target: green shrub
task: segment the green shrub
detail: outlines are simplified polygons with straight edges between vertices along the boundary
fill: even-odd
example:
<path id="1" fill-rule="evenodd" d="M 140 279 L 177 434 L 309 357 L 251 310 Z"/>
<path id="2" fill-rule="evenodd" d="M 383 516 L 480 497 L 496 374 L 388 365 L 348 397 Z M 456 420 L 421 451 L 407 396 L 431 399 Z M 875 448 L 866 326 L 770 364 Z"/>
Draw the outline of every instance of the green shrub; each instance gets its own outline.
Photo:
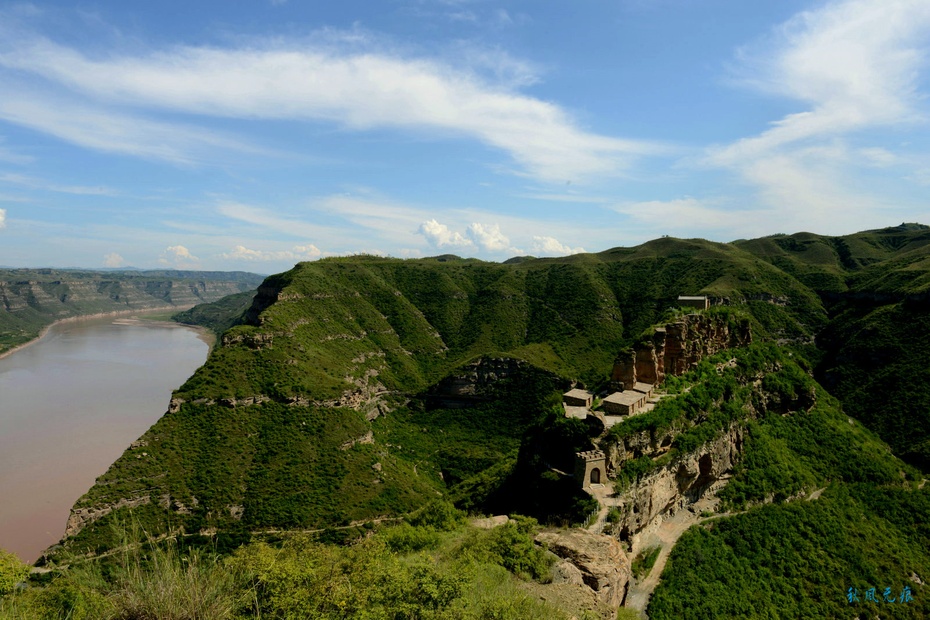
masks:
<path id="1" fill-rule="evenodd" d="M 515 516 L 511 522 L 487 531 L 472 530 L 458 549 L 457 555 L 462 558 L 481 563 L 496 564 L 515 574 L 527 576 L 532 579 L 541 580 L 548 577 L 553 560 L 543 549 L 535 545 L 533 535 L 537 527 L 536 520 L 527 517 Z"/>
<path id="2" fill-rule="evenodd" d="M 9 552 L 0 549 L 0 597 L 13 591 L 17 584 L 25 580 L 29 573 L 29 567 L 20 561 L 17 556 Z"/>
<path id="3" fill-rule="evenodd" d="M 631 567 L 632 573 L 635 578 L 639 580 L 644 579 L 648 576 L 658 557 L 661 551 L 661 546 L 655 546 L 644 550 L 639 553 L 633 561 Z"/>
<path id="4" fill-rule="evenodd" d="M 434 500 L 415 513 L 408 521 L 415 526 L 424 526 L 431 527 L 439 531 L 452 531 L 464 524 L 466 517 L 464 512 L 457 509 L 450 503 L 440 500 Z"/>
<path id="5" fill-rule="evenodd" d="M 388 548 L 397 553 L 406 553 L 434 548 L 439 544 L 440 536 L 433 528 L 428 526 L 420 527 L 414 527 L 406 523 L 401 524 L 387 529 L 382 532 L 381 537 Z"/>

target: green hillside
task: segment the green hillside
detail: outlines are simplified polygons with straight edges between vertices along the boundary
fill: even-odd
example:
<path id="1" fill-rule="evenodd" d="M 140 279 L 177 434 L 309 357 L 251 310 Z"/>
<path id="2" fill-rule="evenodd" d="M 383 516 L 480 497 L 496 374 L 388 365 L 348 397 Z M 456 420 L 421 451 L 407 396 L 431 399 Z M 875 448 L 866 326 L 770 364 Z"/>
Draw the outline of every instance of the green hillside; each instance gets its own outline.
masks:
<path id="1" fill-rule="evenodd" d="M 732 477 L 719 496 L 732 515 L 691 529 L 673 553 L 649 610 L 650 617 L 819 616 L 871 613 L 870 607 L 844 607 L 846 588 L 904 587 L 913 575 L 930 576 L 927 493 L 920 482 L 930 460 L 930 378 L 923 369 L 930 328 L 926 291 L 930 228 L 907 224 L 838 238 L 802 233 L 725 244 L 665 237 L 636 247 L 558 258 L 526 258 L 501 264 L 447 256 L 413 260 L 360 256 L 307 262 L 265 280 L 257 291 L 196 308 L 176 318 L 223 332 L 205 364 L 174 395 L 169 412 L 114 464 L 74 506 L 71 534 L 52 557 L 102 552 L 119 544 L 111 528 L 129 513 L 150 533 L 173 531 L 232 547 L 276 532 L 346 528 L 410 513 L 437 497 L 472 511 L 514 512 L 564 526 L 584 520 L 594 506 L 570 476 L 575 452 L 597 447 L 625 454 L 610 471 L 622 492 L 723 438 L 735 435 Z M 616 355 L 676 316 L 676 298 L 703 293 L 715 302 L 714 315 L 751 325 L 753 345 L 703 361 L 687 375 L 668 380 L 669 395 L 652 412 L 629 419 L 598 439 L 602 427 L 563 417 L 558 395 L 575 382 L 596 389 L 607 384 Z M 927 607 L 923 587 L 911 580 L 920 599 L 893 617 L 922 617 Z M 780 532 L 791 549 L 768 543 L 768 532 Z M 819 499 L 804 499 L 821 488 Z"/>
<path id="2" fill-rule="evenodd" d="M 841 399 L 847 412 L 872 428 L 903 458 L 926 469 L 930 463 L 930 382 L 925 366 L 930 330 L 927 321 L 930 309 L 930 228 L 919 224 L 903 224 L 898 226 L 840 237 L 826 237 L 802 233 L 795 235 L 770 237 L 736 244 L 792 274 L 821 294 L 830 320 L 818 334 L 817 343 L 821 358 L 817 370 L 817 377 Z"/>
<path id="3" fill-rule="evenodd" d="M 568 380 L 598 385 L 609 377 L 614 357 L 674 305 L 678 294 L 707 293 L 724 297 L 750 314 L 761 336 L 807 338 L 827 319 L 816 296 L 771 265 L 729 245 L 697 240 L 663 239 L 635 248 L 558 259 L 537 259 L 504 265 L 451 257 L 406 261 L 365 256 L 303 263 L 264 282 L 241 323 L 230 328 L 204 365 L 175 394 L 175 407 L 145 435 L 145 457 L 129 449 L 75 506 L 85 510 L 129 499 L 147 503 L 140 510 L 152 524 L 178 523 L 190 528 L 316 527 L 410 510 L 437 493 L 458 496 L 485 470 L 515 459 L 522 437 L 545 417 Z M 428 395 L 443 379 L 482 359 L 511 359 L 525 362 L 503 387 L 463 409 L 434 408 Z M 68 544 L 100 546 L 107 530 L 105 517 Z M 212 323 L 224 314 L 216 306 L 200 313 Z M 236 316 L 238 305 L 231 304 L 228 316 Z"/>

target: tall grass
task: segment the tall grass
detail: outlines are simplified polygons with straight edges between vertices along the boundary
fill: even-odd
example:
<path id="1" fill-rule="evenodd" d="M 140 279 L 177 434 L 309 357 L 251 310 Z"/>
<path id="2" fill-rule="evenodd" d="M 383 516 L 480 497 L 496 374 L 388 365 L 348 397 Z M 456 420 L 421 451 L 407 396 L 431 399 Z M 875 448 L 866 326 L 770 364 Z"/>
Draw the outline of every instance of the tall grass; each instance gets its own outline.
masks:
<path id="1" fill-rule="evenodd" d="M 233 618 L 249 599 L 250 591 L 239 578 L 239 574 L 225 565 L 214 555 L 195 549 L 180 552 L 174 538 L 158 540 L 140 537 L 121 530 L 119 536 L 121 543 L 116 553 L 108 557 L 91 560 L 72 558 L 71 564 L 45 586 L 26 588 L 0 599 L 0 620 L 224 620 Z"/>

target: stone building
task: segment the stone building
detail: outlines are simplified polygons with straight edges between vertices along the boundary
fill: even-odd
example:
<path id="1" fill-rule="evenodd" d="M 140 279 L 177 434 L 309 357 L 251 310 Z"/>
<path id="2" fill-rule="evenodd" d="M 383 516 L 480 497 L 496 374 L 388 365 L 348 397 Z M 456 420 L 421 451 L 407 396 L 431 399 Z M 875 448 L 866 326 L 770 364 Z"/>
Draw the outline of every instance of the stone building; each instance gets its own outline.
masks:
<path id="1" fill-rule="evenodd" d="M 575 468 L 575 479 L 580 482 L 583 489 L 587 489 L 593 484 L 602 484 L 607 482 L 606 469 L 606 457 L 604 452 L 599 450 L 593 450 L 576 453 Z"/>
<path id="2" fill-rule="evenodd" d="M 639 392 L 645 394 L 647 399 L 653 396 L 654 387 L 652 384 L 639 381 L 635 381 L 630 388 L 633 391 Z"/>
<path id="3" fill-rule="evenodd" d="M 563 403 L 568 406 L 577 407 L 591 407 L 593 399 L 593 395 L 588 391 L 575 388 L 563 394 Z"/>
<path id="4" fill-rule="evenodd" d="M 642 392 L 630 389 L 622 392 L 616 392 L 604 398 L 602 402 L 602 407 L 608 414 L 615 415 L 631 415 L 635 413 L 646 404 L 647 396 Z"/>
<path id="5" fill-rule="evenodd" d="M 679 296 L 677 299 L 677 305 L 680 307 L 694 308 L 700 310 L 706 310 L 710 308 L 709 298 L 706 296 Z"/>

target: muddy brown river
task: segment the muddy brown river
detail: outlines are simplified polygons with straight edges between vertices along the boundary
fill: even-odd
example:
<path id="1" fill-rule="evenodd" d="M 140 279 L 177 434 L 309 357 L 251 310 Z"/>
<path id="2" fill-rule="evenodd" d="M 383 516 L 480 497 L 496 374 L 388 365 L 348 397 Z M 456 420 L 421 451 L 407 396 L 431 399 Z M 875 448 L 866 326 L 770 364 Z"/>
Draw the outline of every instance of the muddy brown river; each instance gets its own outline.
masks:
<path id="1" fill-rule="evenodd" d="M 167 410 L 172 390 L 180 386 L 205 359 L 210 348 L 199 332 L 170 323 L 144 320 L 144 314 L 135 319 L 124 317 L 98 318 L 55 324 L 42 339 L 0 360 L 0 548 L 12 551 L 28 562 L 35 561 L 45 548 L 57 542 L 63 534 L 70 507 L 135 439 L 145 432 Z"/>

